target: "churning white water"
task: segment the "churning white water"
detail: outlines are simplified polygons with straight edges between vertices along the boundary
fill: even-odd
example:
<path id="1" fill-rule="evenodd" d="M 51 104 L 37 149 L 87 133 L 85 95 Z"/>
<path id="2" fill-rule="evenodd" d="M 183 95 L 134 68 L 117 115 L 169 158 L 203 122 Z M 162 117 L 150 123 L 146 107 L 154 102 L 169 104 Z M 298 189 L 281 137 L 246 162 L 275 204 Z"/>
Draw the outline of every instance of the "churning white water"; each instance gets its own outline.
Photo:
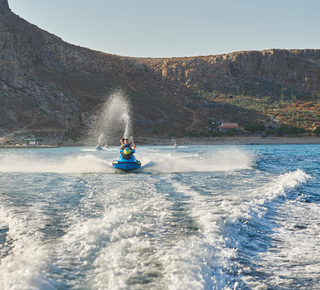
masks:
<path id="1" fill-rule="evenodd" d="M 223 147 L 219 146 L 186 146 L 182 148 L 156 147 L 138 147 L 136 156 L 142 163 L 142 169 L 138 173 L 116 174 L 111 167 L 112 160 L 117 158 L 118 152 L 116 147 L 100 151 L 90 151 L 91 148 L 70 148 L 23 150 L 2 150 L 0 156 L 0 289 L 298 289 L 316 289 L 320 287 L 319 280 L 320 259 L 319 252 L 319 172 L 320 146 L 286 146 Z"/>

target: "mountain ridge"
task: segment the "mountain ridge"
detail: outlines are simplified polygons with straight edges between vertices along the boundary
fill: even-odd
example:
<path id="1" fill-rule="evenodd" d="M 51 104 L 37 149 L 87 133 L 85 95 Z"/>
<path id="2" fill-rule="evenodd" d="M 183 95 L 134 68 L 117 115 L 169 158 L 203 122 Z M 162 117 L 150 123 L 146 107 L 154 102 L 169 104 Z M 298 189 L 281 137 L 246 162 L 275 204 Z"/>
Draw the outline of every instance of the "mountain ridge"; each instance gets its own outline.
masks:
<path id="1" fill-rule="evenodd" d="M 271 90 L 274 85 L 303 96 L 317 95 L 320 91 L 320 50 L 310 49 L 247 51 L 216 55 L 191 57 L 155 58 L 140 58 L 120 56 L 96 51 L 70 44 L 15 15 L 10 9 L 7 0 L 0 0 L 0 122 L 1 128 L 9 130 L 32 130 L 82 132 L 92 115 L 112 92 L 119 90 L 123 91 L 131 101 L 133 109 L 132 116 L 136 135 L 149 135 L 156 130 L 161 134 L 203 128 L 212 112 L 206 112 L 196 109 L 199 103 L 214 100 L 213 96 L 218 93 L 227 95 L 234 94 L 246 87 L 253 87 L 262 84 Z M 225 110 L 212 114 L 225 118 L 231 118 Z M 187 105 L 192 103 L 194 107 Z"/>

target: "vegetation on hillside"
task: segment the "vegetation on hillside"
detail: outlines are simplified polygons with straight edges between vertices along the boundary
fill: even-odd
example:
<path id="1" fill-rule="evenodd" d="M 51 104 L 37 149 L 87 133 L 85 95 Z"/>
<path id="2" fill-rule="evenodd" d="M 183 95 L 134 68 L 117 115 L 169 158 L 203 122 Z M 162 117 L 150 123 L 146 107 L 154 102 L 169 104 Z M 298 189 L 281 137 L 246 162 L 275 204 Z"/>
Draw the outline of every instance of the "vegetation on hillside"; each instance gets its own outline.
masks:
<path id="1" fill-rule="evenodd" d="M 279 125 L 285 125 L 291 128 L 302 128 L 299 130 L 287 131 L 287 134 L 297 134 L 308 131 L 311 132 L 318 126 L 320 126 L 320 93 L 312 93 L 308 92 L 302 93 L 286 87 L 278 85 L 256 82 L 254 85 L 250 84 L 244 85 L 236 89 L 223 89 L 210 92 L 201 90 L 196 93 L 201 96 L 204 101 L 212 102 L 212 101 L 225 104 L 225 112 L 216 112 L 212 111 L 211 114 L 220 114 L 222 118 L 232 122 L 237 122 L 241 127 L 247 131 L 265 131 L 261 128 L 258 130 L 254 128 L 250 128 L 250 124 L 258 123 L 267 128 L 272 126 L 272 121 L 276 121 Z M 279 134 L 284 134 L 280 129 Z"/>

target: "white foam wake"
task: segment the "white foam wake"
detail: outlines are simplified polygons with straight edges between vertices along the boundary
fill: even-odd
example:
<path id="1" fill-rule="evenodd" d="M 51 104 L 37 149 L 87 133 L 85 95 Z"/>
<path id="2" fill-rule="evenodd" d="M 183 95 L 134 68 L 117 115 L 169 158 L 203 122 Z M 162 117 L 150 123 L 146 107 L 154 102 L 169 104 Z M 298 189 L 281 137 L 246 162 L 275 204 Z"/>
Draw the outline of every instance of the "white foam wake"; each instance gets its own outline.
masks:
<path id="1" fill-rule="evenodd" d="M 291 190 L 306 182 L 312 177 L 300 169 L 292 172 L 286 173 L 275 178 L 264 186 L 258 189 L 254 190 L 252 195 L 256 197 L 252 200 L 253 203 L 258 204 L 264 203 L 267 200 L 271 200 L 281 195 L 285 196 Z"/>
<path id="2" fill-rule="evenodd" d="M 38 172 L 65 173 L 80 173 L 103 172 L 112 172 L 111 161 L 109 165 L 105 160 L 90 154 L 84 154 L 72 156 L 66 156 L 57 158 L 53 158 L 49 157 L 43 158 L 35 154 L 31 153 L 26 153 L 22 154 L 9 152 L 11 153 L 2 154 L 0 160 L 1 161 L 0 168 L 0 172 L 27 172 L 31 173 Z"/>
<path id="3" fill-rule="evenodd" d="M 278 225 L 274 230 L 272 237 L 272 243 L 268 251 L 260 254 L 260 258 L 257 262 L 260 269 L 270 277 L 265 283 L 274 288 L 289 288 L 297 281 L 319 281 L 320 253 L 320 229 L 319 222 L 320 208 L 318 204 L 307 204 L 303 202 L 295 201 L 288 201 L 281 207 L 279 216 L 276 221 Z M 313 288 L 307 286 L 305 288 Z"/>
<path id="4" fill-rule="evenodd" d="M 0 206 L 0 219 L 2 222 L 1 226 L 8 229 L 6 236 L 7 243 L 4 244 L 10 254 L 1 259 L 0 268 L 0 289 L 50 289 L 48 281 L 45 279 L 39 279 L 41 272 L 45 269 L 47 264 L 44 257 L 48 257 L 48 252 L 45 246 L 41 245 L 41 241 L 43 237 L 41 230 L 43 223 L 38 221 L 37 217 L 30 213 L 16 213 L 14 210 L 7 207 Z"/>
<path id="5" fill-rule="evenodd" d="M 194 190 L 192 186 L 182 184 L 173 179 L 173 185 L 176 192 L 180 192 L 190 197 L 190 211 L 194 219 L 199 226 L 201 231 L 202 237 L 193 248 L 195 248 L 195 257 L 202 257 L 203 260 L 193 263 L 201 265 L 204 260 L 208 268 L 202 267 L 201 274 L 209 273 L 210 269 L 214 274 L 209 275 L 213 279 L 209 284 L 218 289 L 226 287 L 228 279 L 227 276 L 228 269 L 236 264 L 237 249 L 228 247 L 229 236 L 224 233 L 226 226 L 236 225 L 241 220 L 251 220 L 255 213 L 262 216 L 266 211 L 264 204 L 276 198 L 281 195 L 285 195 L 293 189 L 304 183 L 311 177 L 301 170 L 286 173 L 268 182 L 263 186 L 258 189 L 253 190 L 250 188 L 245 192 L 238 192 L 235 188 L 230 192 L 225 192 L 223 197 L 215 195 L 216 189 L 212 189 L 212 195 L 204 195 Z M 189 249 L 188 254 L 193 253 Z"/>
<path id="6" fill-rule="evenodd" d="M 188 172 L 203 172 L 224 171 L 244 169 L 247 169 L 251 167 L 255 156 L 253 152 L 250 152 L 243 149 L 233 148 L 231 147 L 227 149 L 217 149 L 215 152 L 213 147 L 210 152 L 190 154 L 178 153 L 160 154 L 156 152 L 146 155 L 142 155 L 141 159 L 144 164 L 148 164 L 148 171 L 159 173 Z"/>

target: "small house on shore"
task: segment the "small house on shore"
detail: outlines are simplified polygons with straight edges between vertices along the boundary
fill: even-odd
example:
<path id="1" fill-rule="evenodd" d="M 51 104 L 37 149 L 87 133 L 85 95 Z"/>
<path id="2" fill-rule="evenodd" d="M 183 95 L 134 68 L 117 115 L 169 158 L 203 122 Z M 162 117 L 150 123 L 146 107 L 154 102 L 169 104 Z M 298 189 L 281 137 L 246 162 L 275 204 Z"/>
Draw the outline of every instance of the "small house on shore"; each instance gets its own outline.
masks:
<path id="1" fill-rule="evenodd" d="M 41 145 L 43 140 L 39 138 L 31 138 L 27 139 L 24 139 L 23 142 L 24 144 L 29 145 Z"/>
<path id="2" fill-rule="evenodd" d="M 216 129 L 220 129 L 218 130 L 222 132 L 227 132 L 229 130 L 234 130 L 239 131 L 240 129 L 237 123 L 223 123 Z"/>

